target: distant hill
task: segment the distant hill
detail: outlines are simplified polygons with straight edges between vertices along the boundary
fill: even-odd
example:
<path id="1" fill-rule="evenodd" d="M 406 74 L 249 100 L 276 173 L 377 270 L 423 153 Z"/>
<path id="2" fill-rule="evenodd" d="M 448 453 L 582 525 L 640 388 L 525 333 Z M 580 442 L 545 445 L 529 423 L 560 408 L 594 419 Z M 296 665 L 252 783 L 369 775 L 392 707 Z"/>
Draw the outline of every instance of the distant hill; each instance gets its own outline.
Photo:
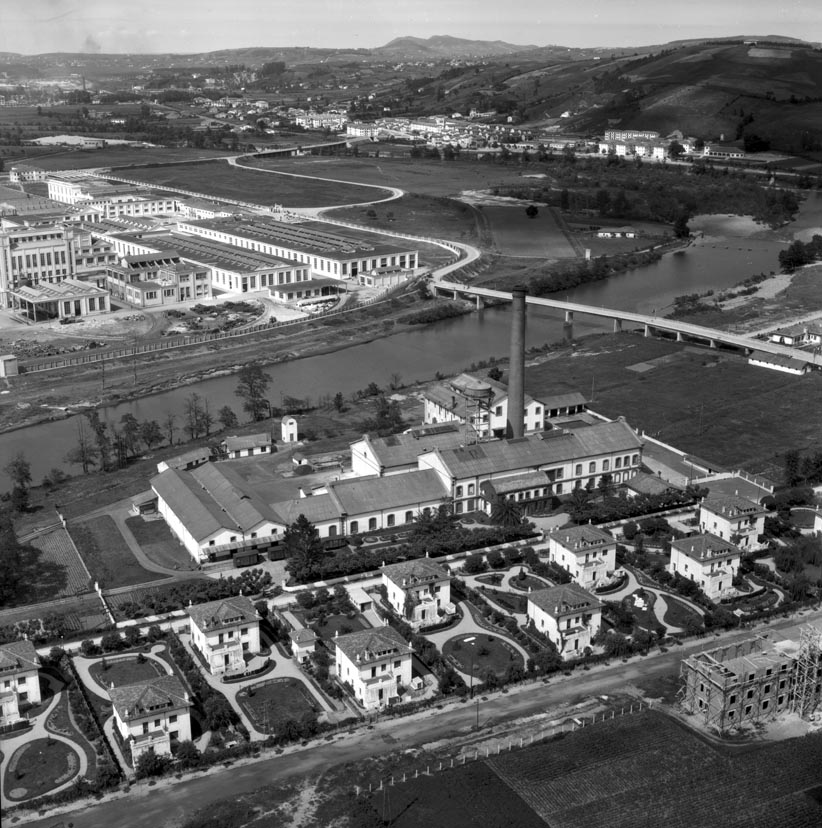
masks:
<path id="1" fill-rule="evenodd" d="M 470 40 L 444 35 L 439 35 L 424 39 L 410 36 L 397 38 L 382 46 L 372 50 L 372 53 L 379 55 L 389 55 L 409 59 L 457 57 L 455 58 L 504 56 L 538 48 L 532 45 L 516 45 L 501 41 Z"/>

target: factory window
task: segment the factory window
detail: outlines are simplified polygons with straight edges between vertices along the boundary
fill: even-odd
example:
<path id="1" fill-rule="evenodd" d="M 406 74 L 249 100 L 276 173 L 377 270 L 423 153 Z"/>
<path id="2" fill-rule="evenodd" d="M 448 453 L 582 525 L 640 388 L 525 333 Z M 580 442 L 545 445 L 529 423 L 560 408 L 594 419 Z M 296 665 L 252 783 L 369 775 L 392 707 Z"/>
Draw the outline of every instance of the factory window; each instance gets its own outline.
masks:
<path id="1" fill-rule="evenodd" d="M 358 532 L 358 521 L 354 520 L 350 522 L 350 533 L 354 533 Z"/>
<path id="2" fill-rule="evenodd" d="M 597 462 L 593 461 L 589 463 L 588 471 L 590 475 L 596 472 L 596 463 Z"/>
<path id="3" fill-rule="evenodd" d="M 582 473 L 582 464 L 576 464 L 575 469 L 575 475 L 579 477 Z"/>
<path id="4" fill-rule="evenodd" d="M 392 513 L 387 516 L 387 526 L 392 527 L 394 526 L 396 521 L 395 519 L 395 515 Z"/>

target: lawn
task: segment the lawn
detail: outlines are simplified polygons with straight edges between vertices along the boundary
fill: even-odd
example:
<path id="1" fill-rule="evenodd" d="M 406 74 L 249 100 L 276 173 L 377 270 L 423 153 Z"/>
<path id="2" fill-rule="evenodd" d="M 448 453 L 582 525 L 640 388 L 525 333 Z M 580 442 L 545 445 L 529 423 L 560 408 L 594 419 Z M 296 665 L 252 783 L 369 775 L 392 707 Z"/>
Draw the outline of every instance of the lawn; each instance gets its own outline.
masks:
<path id="1" fill-rule="evenodd" d="M 96 662 L 90 666 L 90 675 L 103 687 L 108 687 L 112 684 L 116 687 L 141 682 L 162 675 L 166 675 L 166 671 L 152 659 L 147 659 L 141 664 L 136 656 L 127 658 L 119 657 L 115 658 L 109 657 Z"/>
<path id="2" fill-rule="evenodd" d="M 658 625 L 658 620 L 653 608 L 656 601 L 656 596 L 652 593 L 646 591 L 638 590 L 623 599 L 622 603 L 624 607 L 633 613 L 637 625 L 642 628 L 648 631 L 653 632 Z M 643 609 L 634 602 L 634 597 L 640 595 L 644 600 L 646 609 Z"/>
<path id="3" fill-rule="evenodd" d="M 71 524 L 69 531 L 94 580 L 104 589 L 140 584 L 150 581 L 165 578 L 163 574 L 152 572 L 139 565 L 116 524 L 110 516 L 104 515 L 90 520 Z"/>
<path id="4" fill-rule="evenodd" d="M 18 748 L 11 757 L 6 768 L 3 779 L 6 796 L 13 801 L 23 801 L 42 795 L 72 779 L 78 773 L 80 766 L 80 759 L 76 750 L 61 741 L 41 738 L 25 744 Z"/>
<path id="5" fill-rule="evenodd" d="M 576 258 L 576 251 L 557 222 L 550 208 L 540 205 L 538 214 L 533 219 L 527 216 L 525 210 L 530 202 L 523 201 L 521 205 L 501 206 L 484 205 L 478 207 L 489 223 L 496 246 L 503 255 L 522 257 L 561 258 Z"/>
<path id="6" fill-rule="evenodd" d="M 255 728 L 266 733 L 274 733 L 287 720 L 299 721 L 305 714 L 319 711 L 319 706 L 303 683 L 294 678 L 279 678 L 253 685 L 240 691 L 236 697 L 240 706 L 253 723 Z"/>
<path id="7" fill-rule="evenodd" d="M 456 636 L 446 641 L 442 648 L 443 656 L 453 663 L 456 668 L 467 675 L 471 675 L 472 665 L 474 674 L 479 677 L 487 670 L 491 670 L 499 676 L 503 676 L 511 665 L 524 667 L 522 656 L 510 645 L 497 636 L 477 633 Z"/>
<path id="8" fill-rule="evenodd" d="M 336 614 L 328 615 L 321 626 L 315 623 L 310 625 L 311 627 L 322 640 L 329 641 L 335 637 L 338 631 L 340 635 L 362 630 L 368 629 L 372 626 L 361 613 L 356 613 L 351 617 L 347 614 Z"/>
<path id="9" fill-rule="evenodd" d="M 181 569 L 194 568 L 193 560 L 188 552 L 172 534 L 164 520 L 146 520 L 139 515 L 126 519 L 126 525 L 144 552 L 154 563 L 168 568 Z"/>
<path id="10" fill-rule="evenodd" d="M 540 590 L 552 587 L 552 584 L 545 580 L 529 574 L 525 574 L 525 577 L 513 577 L 508 582 L 511 588 L 527 592 L 530 590 Z"/>
<path id="11" fill-rule="evenodd" d="M 687 629 L 689 623 L 702 627 L 703 623 L 702 619 L 698 613 L 685 603 L 666 593 L 665 598 L 667 608 L 663 618 L 664 623 L 684 629 Z"/>
<path id="12" fill-rule="evenodd" d="M 68 693 L 63 692 L 48 717 L 46 725 L 47 730 L 68 737 L 81 750 L 85 753 L 88 765 L 86 774 L 91 775 L 97 767 L 97 753 L 86 738 L 77 728 L 69 712 Z"/>
<path id="13" fill-rule="evenodd" d="M 122 172 L 126 177 L 140 180 L 160 188 L 171 187 L 202 193 L 218 198 L 223 197 L 269 206 L 279 204 L 285 207 L 318 207 L 366 202 L 384 198 L 389 194 L 382 189 L 282 175 L 276 175 L 258 170 L 236 167 L 220 161 L 212 161 L 151 168 L 136 168 Z"/>

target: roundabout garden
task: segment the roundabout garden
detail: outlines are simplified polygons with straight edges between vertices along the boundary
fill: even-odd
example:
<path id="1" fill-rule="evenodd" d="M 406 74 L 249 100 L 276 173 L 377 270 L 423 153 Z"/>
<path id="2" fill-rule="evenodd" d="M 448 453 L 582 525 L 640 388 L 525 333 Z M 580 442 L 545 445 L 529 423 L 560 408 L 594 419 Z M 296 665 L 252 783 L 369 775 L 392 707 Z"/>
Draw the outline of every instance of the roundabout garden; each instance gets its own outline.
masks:
<path id="1" fill-rule="evenodd" d="M 23 801 L 32 799 L 47 793 L 61 786 L 76 777 L 80 770 L 80 757 L 76 749 L 64 741 L 48 737 L 38 739 L 20 746 L 10 758 L 4 774 L 3 785 L 7 798 L 12 801 Z"/>
<path id="2" fill-rule="evenodd" d="M 442 648 L 443 656 L 458 670 L 466 675 L 475 677 L 479 680 L 490 672 L 501 678 L 512 669 L 525 669 L 524 659 L 514 647 L 499 636 L 483 633 L 456 635 L 446 641 Z"/>

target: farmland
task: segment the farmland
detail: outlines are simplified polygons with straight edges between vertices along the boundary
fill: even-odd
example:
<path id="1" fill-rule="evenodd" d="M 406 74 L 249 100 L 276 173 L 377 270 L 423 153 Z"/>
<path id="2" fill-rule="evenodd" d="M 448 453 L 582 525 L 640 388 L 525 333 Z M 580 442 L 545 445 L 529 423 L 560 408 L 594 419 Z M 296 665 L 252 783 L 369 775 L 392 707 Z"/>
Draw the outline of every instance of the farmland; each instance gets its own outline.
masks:
<path id="1" fill-rule="evenodd" d="M 71 524 L 70 531 L 77 547 L 84 559 L 93 579 L 103 588 L 109 589 L 142 583 L 166 577 L 165 576 L 145 569 L 139 565 L 116 524 L 110 516 L 105 515 L 83 522 Z"/>
<path id="2" fill-rule="evenodd" d="M 47 598 L 66 597 L 86 592 L 90 588 L 89 575 L 66 530 L 62 528 L 34 537 L 29 543 L 41 552 L 37 565 L 41 568 L 38 586 L 38 591 L 43 591 L 48 585 L 48 579 L 42 579 L 43 567 L 48 571 L 52 568 L 63 570 L 65 582 L 60 588 L 48 595 L 39 595 L 32 600 L 46 600 Z"/>
<path id="3" fill-rule="evenodd" d="M 822 806 L 803 792 L 818 782 L 818 769 L 822 754 L 822 735 L 778 743 L 750 745 L 742 752 L 718 750 L 707 744 L 682 725 L 660 713 L 648 712 L 588 727 L 543 744 L 398 785 L 391 789 L 390 816 L 396 826 L 426 825 L 432 828 L 478 825 L 539 825 L 532 820 L 535 813 L 553 828 L 627 828 L 669 826 L 673 828 L 789 826 L 793 828 L 810 828 L 822 822 Z M 384 799 L 377 794 L 372 801 L 378 813 L 382 813 Z"/>
<path id="4" fill-rule="evenodd" d="M 127 177 L 140 180 L 159 188 L 170 187 L 202 193 L 219 198 L 224 197 L 269 206 L 279 204 L 285 207 L 316 207 L 365 202 L 387 197 L 389 193 L 382 189 L 268 173 L 229 165 L 218 161 L 149 168 L 137 168 L 126 171 Z"/>
<path id="5" fill-rule="evenodd" d="M 522 205 L 513 206 L 483 205 L 477 206 L 489 223 L 496 247 L 505 256 L 544 258 L 575 258 L 576 252 L 549 208 L 542 206 L 535 218 L 529 218 L 524 211 L 528 203 L 523 201 Z"/>

